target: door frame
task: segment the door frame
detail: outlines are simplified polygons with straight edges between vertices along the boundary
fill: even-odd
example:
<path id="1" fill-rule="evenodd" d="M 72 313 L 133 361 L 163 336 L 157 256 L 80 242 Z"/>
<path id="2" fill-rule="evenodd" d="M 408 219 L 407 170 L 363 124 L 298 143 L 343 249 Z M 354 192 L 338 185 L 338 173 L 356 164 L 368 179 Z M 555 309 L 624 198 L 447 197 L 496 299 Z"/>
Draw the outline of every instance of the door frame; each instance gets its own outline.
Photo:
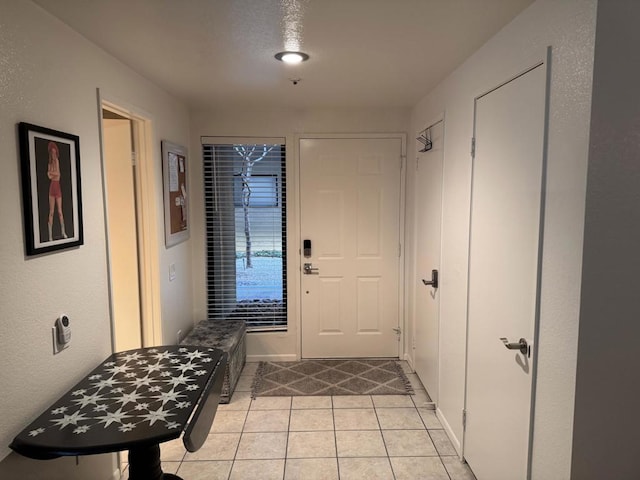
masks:
<path id="1" fill-rule="evenodd" d="M 115 344 L 111 264 L 109 238 L 106 166 L 104 147 L 102 110 L 105 109 L 127 118 L 131 121 L 133 137 L 133 148 L 136 153 L 136 174 L 134 178 L 135 186 L 138 247 L 138 261 L 142 335 L 142 347 L 153 346 L 162 344 L 162 333 L 160 295 L 159 268 L 158 214 L 156 206 L 157 190 L 155 182 L 156 170 L 153 155 L 153 140 L 152 119 L 150 115 L 117 99 L 113 99 L 103 94 L 98 87 L 97 94 L 103 199 L 105 226 L 105 236 L 109 297 L 109 309 L 112 339 L 112 350 L 115 351 Z"/>
<path id="2" fill-rule="evenodd" d="M 405 133 L 301 133 L 294 136 L 295 173 L 295 193 L 295 214 L 296 228 L 290 230 L 295 238 L 290 239 L 297 245 L 298 255 L 290 258 L 292 264 L 294 257 L 296 262 L 295 268 L 296 274 L 295 282 L 297 291 L 296 300 L 296 317 L 298 321 L 298 332 L 296 344 L 296 355 L 298 359 L 302 359 L 302 290 L 301 285 L 303 256 L 302 258 L 301 204 L 300 178 L 301 170 L 300 141 L 306 139 L 398 139 L 401 143 L 401 159 L 399 213 L 399 240 L 401 247 L 399 259 L 398 282 L 398 289 L 399 327 L 402 329 L 398 354 L 400 359 L 405 359 L 408 349 L 405 343 L 409 337 L 407 333 L 407 324 L 406 313 L 408 309 L 408 299 L 406 293 L 405 263 L 406 253 L 405 231 L 406 181 L 407 169 L 406 146 L 407 137 Z"/>
<path id="3" fill-rule="evenodd" d="M 531 478 L 532 468 L 533 444 L 535 420 L 536 394 L 538 363 L 538 355 L 542 285 L 542 275 L 544 244 L 545 206 L 546 208 L 549 127 L 551 73 L 551 63 L 552 47 L 548 46 L 539 60 L 530 62 L 527 67 L 520 72 L 499 83 L 474 97 L 473 104 L 473 128 L 471 156 L 471 173 L 469 215 L 467 275 L 466 320 L 465 351 L 465 377 L 463 421 L 467 410 L 469 347 L 469 305 L 471 230 L 472 223 L 471 210 L 473 199 L 473 183 L 475 164 L 475 146 L 477 119 L 477 106 L 478 100 L 541 66 L 545 67 L 545 95 L 541 174 L 540 209 L 538 240 L 538 251 L 536 291 L 531 362 L 531 384 L 528 445 L 526 473 L 527 479 Z M 460 458 L 464 460 L 465 447 L 466 427 L 463 427 L 463 438 L 461 444 Z"/>

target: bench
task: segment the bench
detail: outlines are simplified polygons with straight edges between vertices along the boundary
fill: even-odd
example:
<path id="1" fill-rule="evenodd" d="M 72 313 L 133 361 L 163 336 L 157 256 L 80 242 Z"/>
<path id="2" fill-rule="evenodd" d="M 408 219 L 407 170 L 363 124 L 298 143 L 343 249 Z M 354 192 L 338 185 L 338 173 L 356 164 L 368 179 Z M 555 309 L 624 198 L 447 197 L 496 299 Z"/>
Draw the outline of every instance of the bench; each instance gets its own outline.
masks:
<path id="1" fill-rule="evenodd" d="M 210 320 L 206 319 L 199 322 L 194 328 L 180 343 L 184 345 L 203 346 L 220 349 L 228 354 L 228 362 L 225 371 L 220 399 L 220 403 L 229 403 L 241 373 L 246 361 L 246 325 L 244 320 Z"/>

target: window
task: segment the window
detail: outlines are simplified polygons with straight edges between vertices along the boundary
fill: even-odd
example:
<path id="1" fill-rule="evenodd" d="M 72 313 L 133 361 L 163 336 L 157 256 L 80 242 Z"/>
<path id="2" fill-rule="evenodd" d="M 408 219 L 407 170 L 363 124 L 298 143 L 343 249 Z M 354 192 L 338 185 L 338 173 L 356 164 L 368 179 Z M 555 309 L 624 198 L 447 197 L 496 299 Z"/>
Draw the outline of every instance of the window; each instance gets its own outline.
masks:
<path id="1" fill-rule="evenodd" d="M 286 230 L 286 178 L 284 141 L 225 143 L 210 137 L 203 140 L 204 181 L 207 269 L 207 301 L 208 319 L 244 319 L 249 330 L 285 330 L 287 325 Z"/>

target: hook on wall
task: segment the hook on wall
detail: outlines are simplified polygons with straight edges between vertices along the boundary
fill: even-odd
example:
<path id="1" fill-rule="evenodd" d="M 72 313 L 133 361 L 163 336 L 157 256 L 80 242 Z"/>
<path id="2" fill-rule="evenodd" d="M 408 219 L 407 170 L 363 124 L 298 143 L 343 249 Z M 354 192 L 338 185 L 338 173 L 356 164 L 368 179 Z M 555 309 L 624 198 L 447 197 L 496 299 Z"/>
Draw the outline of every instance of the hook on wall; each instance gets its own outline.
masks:
<path id="1" fill-rule="evenodd" d="M 426 152 L 432 149 L 433 145 L 431 138 L 431 128 L 429 127 L 421 132 L 419 136 L 416 138 L 419 142 L 423 144 L 423 148 L 418 151 L 420 152 Z"/>

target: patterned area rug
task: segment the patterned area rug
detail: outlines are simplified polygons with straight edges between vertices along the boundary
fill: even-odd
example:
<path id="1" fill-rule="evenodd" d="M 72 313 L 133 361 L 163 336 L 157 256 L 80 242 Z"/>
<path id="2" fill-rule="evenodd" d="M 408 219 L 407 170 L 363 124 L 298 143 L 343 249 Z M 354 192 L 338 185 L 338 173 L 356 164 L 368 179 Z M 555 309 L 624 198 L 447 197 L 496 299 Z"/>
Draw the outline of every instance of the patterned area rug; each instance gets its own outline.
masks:
<path id="1" fill-rule="evenodd" d="M 398 362 L 393 360 L 349 359 L 342 360 L 307 360 L 295 362 L 260 362 L 252 386 L 252 397 L 262 396 L 345 395 L 373 394 L 377 395 L 394 394 L 414 394 L 411 384 Z"/>

